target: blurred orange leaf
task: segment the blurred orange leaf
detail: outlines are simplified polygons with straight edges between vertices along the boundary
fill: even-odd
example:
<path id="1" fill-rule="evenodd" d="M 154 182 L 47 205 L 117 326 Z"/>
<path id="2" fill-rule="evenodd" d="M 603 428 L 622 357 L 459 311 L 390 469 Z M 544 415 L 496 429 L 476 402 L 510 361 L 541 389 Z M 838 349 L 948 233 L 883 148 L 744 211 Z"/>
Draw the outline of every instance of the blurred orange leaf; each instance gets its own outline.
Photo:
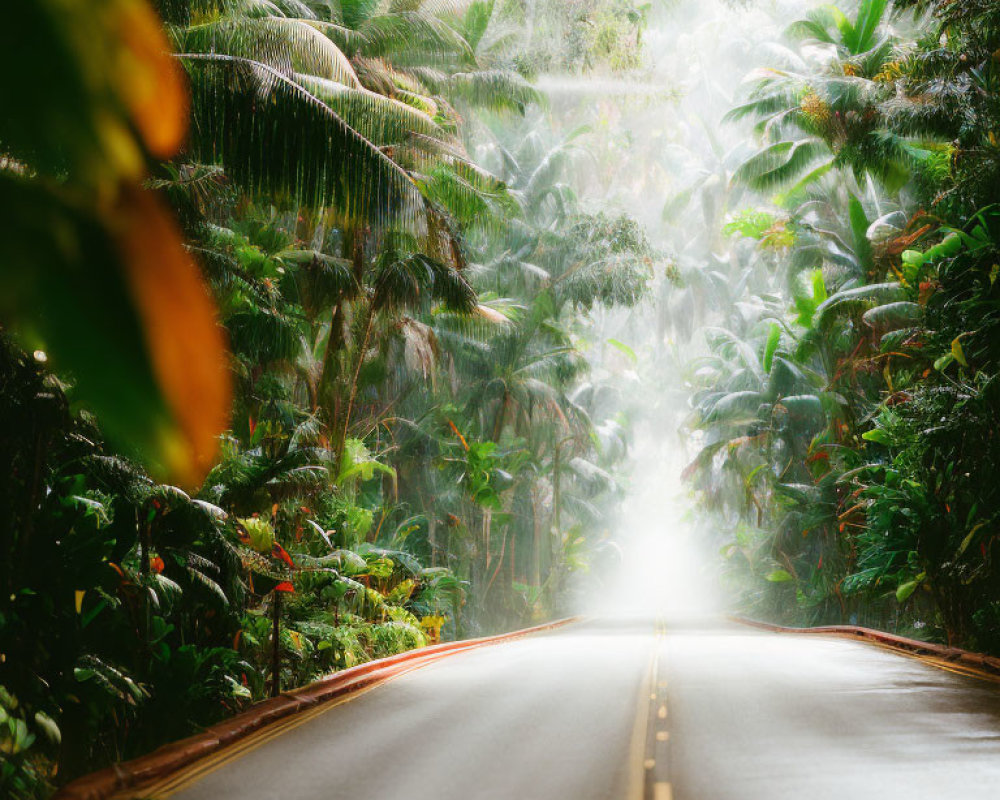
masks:
<path id="1" fill-rule="evenodd" d="M 174 155 L 180 148 L 186 136 L 189 114 L 186 80 L 183 69 L 170 54 L 171 49 L 159 18 L 146 0 L 118 0 L 115 21 L 117 34 L 123 46 L 119 90 L 137 129 L 150 153 L 155 157 L 165 159 Z"/>
<path id="2" fill-rule="evenodd" d="M 117 238 L 128 283 L 142 327 L 153 372 L 178 430 L 163 431 L 163 449 L 167 467 L 182 485 L 196 486 L 215 462 L 219 435 L 229 424 L 231 392 L 225 337 L 199 269 L 185 249 L 173 219 L 153 194 L 132 187 L 123 190 L 115 218 L 121 225 Z"/>

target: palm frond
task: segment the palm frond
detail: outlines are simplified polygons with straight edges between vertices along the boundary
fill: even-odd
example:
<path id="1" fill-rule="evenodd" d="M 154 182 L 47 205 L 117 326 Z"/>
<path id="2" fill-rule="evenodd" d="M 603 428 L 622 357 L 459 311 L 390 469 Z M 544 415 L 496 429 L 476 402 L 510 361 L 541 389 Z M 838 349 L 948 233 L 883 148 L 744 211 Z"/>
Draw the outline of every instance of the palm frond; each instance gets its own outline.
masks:
<path id="1" fill-rule="evenodd" d="M 294 80 L 322 102 L 362 136 L 378 147 L 397 146 L 407 142 L 413 133 L 425 137 L 441 138 L 443 132 L 428 114 L 411 105 L 363 88 L 350 87 L 336 81 L 303 74 L 295 74 Z"/>
<path id="2" fill-rule="evenodd" d="M 338 47 L 309 21 L 279 17 L 250 18 L 244 17 L 225 17 L 186 29 L 179 37 L 177 48 L 180 52 L 226 55 L 263 63 L 286 76 L 302 73 L 337 82 L 352 88 L 359 88 L 360 84 L 351 62 Z"/>
<path id="3" fill-rule="evenodd" d="M 222 164 L 228 175 L 253 193 L 334 208 L 346 219 L 385 226 L 395 223 L 411 228 L 420 228 L 423 204 L 418 188 L 401 168 L 315 96 L 273 68 L 248 59 L 219 55 L 181 54 L 192 83 L 193 131 L 190 154 L 199 160 Z"/>
<path id="4" fill-rule="evenodd" d="M 812 138 L 796 141 L 784 141 L 766 147 L 742 163 L 733 175 L 734 182 L 745 184 L 758 191 L 767 191 L 790 183 L 829 152 L 828 146 L 821 139 Z"/>
<path id="5" fill-rule="evenodd" d="M 529 105 L 541 102 L 543 97 L 534 87 L 518 74 L 507 70 L 497 69 L 469 72 L 459 72 L 449 75 L 439 87 L 440 92 L 454 101 L 460 101 L 474 107 L 500 112 L 515 112 L 522 115 Z"/>

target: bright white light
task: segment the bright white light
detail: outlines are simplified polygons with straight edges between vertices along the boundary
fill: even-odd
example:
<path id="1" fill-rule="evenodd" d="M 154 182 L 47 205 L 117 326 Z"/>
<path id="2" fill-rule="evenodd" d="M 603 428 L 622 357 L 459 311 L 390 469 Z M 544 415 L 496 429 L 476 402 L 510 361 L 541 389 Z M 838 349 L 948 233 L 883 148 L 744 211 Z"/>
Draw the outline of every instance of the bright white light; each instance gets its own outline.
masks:
<path id="1" fill-rule="evenodd" d="M 671 429 L 657 430 L 647 423 L 636 434 L 631 488 L 614 539 L 622 549 L 622 562 L 618 572 L 609 576 L 605 588 L 595 600 L 591 613 L 619 616 L 658 616 L 670 619 L 690 619 L 709 616 L 718 611 L 713 570 L 706 568 L 705 543 L 685 517 L 690 504 L 687 489 L 680 477 L 685 458 Z"/>

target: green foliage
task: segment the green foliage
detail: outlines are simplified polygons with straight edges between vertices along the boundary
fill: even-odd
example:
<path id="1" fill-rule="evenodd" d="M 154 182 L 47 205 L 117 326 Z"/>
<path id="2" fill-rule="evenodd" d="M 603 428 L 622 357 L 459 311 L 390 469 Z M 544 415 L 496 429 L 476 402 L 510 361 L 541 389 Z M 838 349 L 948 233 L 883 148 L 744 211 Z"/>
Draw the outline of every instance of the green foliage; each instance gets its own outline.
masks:
<path id="1" fill-rule="evenodd" d="M 523 46 L 516 63 L 521 69 L 530 74 L 560 71 L 572 73 L 585 72 L 605 67 L 617 72 L 626 72 L 642 66 L 644 58 L 642 36 L 646 26 L 650 4 L 626 0 L 590 0 L 569 4 L 556 0 L 534 3 L 511 0 L 503 4 L 504 15 L 518 26 Z"/>
<path id="2" fill-rule="evenodd" d="M 895 0 L 897 8 L 929 11 L 931 15 L 914 51 L 902 66 L 901 96 L 888 106 L 893 124 L 902 130 L 930 136 L 945 144 L 935 164 L 928 166 L 921 187 L 926 198 L 940 205 L 950 218 L 959 218 L 996 201 L 995 185 L 1000 171 L 1000 152 L 995 134 L 1000 120 L 995 99 L 1000 68 L 995 55 L 1000 46 L 1000 16 L 994 5 L 973 0 L 953 2 L 925 2 L 921 0 Z"/>
<path id="3" fill-rule="evenodd" d="M 50 772 L 50 764 L 47 759 L 39 757 L 38 752 L 43 746 L 58 747 L 61 741 L 61 732 L 57 724 L 41 710 L 29 717 L 16 698 L 0 685 L 0 751 L 3 755 L 3 760 L 0 764 L 0 787 L 9 796 L 18 800 L 46 797 L 52 790 L 54 777 Z"/>
<path id="4" fill-rule="evenodd" d="M 934 168 L 926 165 L 934 154 L 925 137 L 911 127 L 898 124 L 897 107 L 900 102 L 892 84 L 901 77 L 898 44 L 886 26 L 889 4 L 886 0 L 866 0 L 859 4 L 853 20 L 835 6 L 823 6 L 789 27 L 785 34 L 798 48 L 797 52 L 784 51 L 786 63 L 767 70 L 754 84 L 745 102 L 729 112 L 728 120 L 757 119 L 756 131 L 763 139 L 761 148 L 738 167 L 733 179 L 762 193 L 785 188 L 784 201 L 794 200 L 832 170 L 850 170 L 859 182 L 870 176 L 891 192 L 898 192 L 916 171 L 928 176 Z M 831 61 L 810 46 L 816 42 L 832 46 L 837 56 Z"/>
<path id="5" fill-rule="evenodd" d="M 167 35 L 143 0 L 105 0 L 56 14 L 52 2 L 32 3 L 23 36 L 4 35 L 3 64 L 33 73 L 0 89 L 8 112 L 0 123 L 0 204 L 7 213 L 0 262 L 8 288 L 0 307 L 8 333 L 0 334 L 0 706 L 0 792 L 38 798 L 78 775 L 190 734 L 264 697 L 344 668 L 436 641 L 520 624 L 560 612 L 570 572 L 587 568 L 618 486 L 612 472 L 627 440 L 582 357 L 590 315 L 640 304 L 655 277 L 657 254 L 634 219 L 584 211 L 570 183 L 574 138 L 537 148 L 549 130 L 503 145 L 518 153 L 489 170 L 469 153 L 497 114 L 523 114 L 540 96 L 525 78 L 509 16 L 492 2 L 322 3 L 159 0 Z M 636 64 L 645 9 L 617 2 L 600 6 L 588 52 L 618 68 Z"/>
<path id="6" fill-rule="evenodd" d="M 830 6 L 814 11 L 785 32 L 799 50 L 783 50 L 786 64 L 763 74 L 729 119 L 755 118 L 762 148 L 734 170 L 734 181 L 764 194 L 791 185 L 776 201 L 796 232 L 786 251 L 745 250 L 733 239 L 729 259 L 745 259 L 740 290 L 703 330 L 711 354 L 692 365 L 691 427 L 702 429 L 701 450 L 685 473 L 732 534 L 723 548 L 729 583 L 740 588 L 744 610 L 800 623 L 848 621 L 904 630 L 984 650 L 997 647 L 996 502 L 987 475 L 996 468 L 997 383 L 1000 365 L 995 318 L 1000 232 L 995 206 L 998 17 L 993 3 L 900 1 L 893 6 L 931 13 L 914 17 L 915 41 L 894 40 L 906 27 L 888 28 L 889 2 L 860 2 L 855 17 Z M 765 212 L 747 211 L 719 231 L 763 242 L 775 219 Z M 836 57 L 819 64 L 810 43 L 823 43 Z"/>
<path id="7" fill-rule="evenodd" d="M 750 209 L 745 209 L 734 220 L 723 227 L 723 235 L 730 236 L 739 235 L 758 240 L 762 239 L 767 231 L 775 224 L 775 217 L 767 212 Z"/>

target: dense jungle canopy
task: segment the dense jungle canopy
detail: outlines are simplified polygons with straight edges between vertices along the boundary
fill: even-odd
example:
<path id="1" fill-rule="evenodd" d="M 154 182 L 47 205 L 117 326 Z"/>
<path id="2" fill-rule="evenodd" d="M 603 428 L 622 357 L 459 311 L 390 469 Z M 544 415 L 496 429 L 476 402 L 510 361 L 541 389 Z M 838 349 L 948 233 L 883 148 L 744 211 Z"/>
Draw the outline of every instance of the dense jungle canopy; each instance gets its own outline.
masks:
<path id="1" fill-rule="evenodd" d="M 851 622 L 1000 654 L 1000 437 L 1000 5 L 990 0 L 742 0 L 92 0 L 19 3 L 0 30 L 0 704 L 0 794 L 41 799 L 75 776 L 191 733 L 260 699 L 342 668 L 430 643 L 516 628 L 610 603 L 610 574 L 633 562 L 621 555 L 642 519 L 656 538 L 681 525 L 708 556 L 696 580 L 718 586 L 727 610 L 794 625 Z M 682 493 L 683 520 L 635 516 L 637 472 Z M 621 579 L 639 601 L 671 568 L 656 564 Z M 647 456 L 651 440 L 669 443 L 669 464 Z"/>

